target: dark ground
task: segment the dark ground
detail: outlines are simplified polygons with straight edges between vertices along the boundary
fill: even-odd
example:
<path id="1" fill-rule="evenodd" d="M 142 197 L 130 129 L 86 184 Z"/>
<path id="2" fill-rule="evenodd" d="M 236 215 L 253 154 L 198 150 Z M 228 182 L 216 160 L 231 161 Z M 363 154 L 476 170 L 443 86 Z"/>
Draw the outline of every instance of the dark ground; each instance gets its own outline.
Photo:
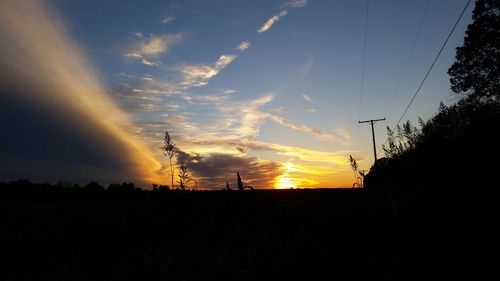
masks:
<path id="1" fill-rule="evenodd" d="M 406 280 L 449 279 L 471 273 L 471 263 L 476 257 L 469 254 L 474 246 L 469 235 L 474 223 L 463 195 L 414 196 L 403 204 L 395 203 L 386 196 L 364 190 L 315 190 L 182 192 L 178 191 L 148 192 L 131 191 L 127 192 L 93 191 L 74 189 L 13 188 L 0 183 L 0 280 L 307 280 L 339 280 L 363 278 L 374 280 L 402 279 Z"/>

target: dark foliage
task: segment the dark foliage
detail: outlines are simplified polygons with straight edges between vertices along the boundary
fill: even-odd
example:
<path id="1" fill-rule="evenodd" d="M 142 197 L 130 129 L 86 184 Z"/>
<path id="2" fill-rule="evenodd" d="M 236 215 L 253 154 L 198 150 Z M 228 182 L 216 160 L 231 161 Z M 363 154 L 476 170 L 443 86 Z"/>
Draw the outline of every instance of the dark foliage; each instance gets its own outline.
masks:
<path id="1" fill-rule="evenodd" d="M 493 162 L 498 159 L 500 138 L 496 132 L 500 129 L 500 108 L 497 104 L 475 102 L 467 99 L 449 107 L 441 105 L 438 114 L 424 124 L 420 131 L 408 124 L 404 130 L 412 134 L 404 138 L 405 132 L 398 134 L 403 136 L 402 145 L 390 145 L 396 138 L 389 131 L 389 146 L 386 150 L 387 157 L 379 160 L 373 167 L 365 179 L 365 188 L 388 188 L 406 191 L 411 187 L 421 189 L 426 187 L 453 188 L 465 187 L 479 184 L 492 185 L 486 171 L 490 167 L 498 166 Z"/>
<path id="2" fill-rule="evenodd" d="M 452 85 L 452 90 L 457 93 L 468 92 L 473 98 L 489 101 L 499 101 L 500 93 L 500 1 L 496 0 L 477 0 L 473 15 L 473 23 L 468 26 L 462 47 L 457 48 L 456 57 L 456 61 L 450 68 L 448 72 L 451 76 L 450 81 Z"/>
<path id="3" fill-rule="evenodd" d="M 463 274 L 458 269 L 475 258 L 463 252 L 464 247 L 456 248 L 463 234 L 457 226 L 462 219 L 447 212 L 432 216 L 425 211 L 414 218 L 412 213 L 402 213 L 395 218 L 387 204 L 378 195 L 361 189 L 331 190 L 301 190 L 238 192 L 212 191 L 186 191 L 174 190 L 169 192 L 132 190 L 129 184 L 98 192 L 85 188 L 69 188 L 20 181 L 0 184 L 0 262 L 0 280 L 269 280 L 283 280 L 364 279 L 383 280 L 387 279 L 420 280 L 430 277 L 444 279 Z"/>

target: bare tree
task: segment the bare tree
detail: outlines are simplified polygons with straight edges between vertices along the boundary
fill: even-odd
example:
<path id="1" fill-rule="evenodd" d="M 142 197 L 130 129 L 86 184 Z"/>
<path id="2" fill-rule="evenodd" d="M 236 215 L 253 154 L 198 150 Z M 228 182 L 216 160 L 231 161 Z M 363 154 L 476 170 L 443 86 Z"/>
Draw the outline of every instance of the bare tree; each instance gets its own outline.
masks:
<path id="1" fill-rule="evenodd" d="M 175 143 L 171 138 L 167 130 L 165 132 L 163 144 L 161 147 L 162 152 L 163 151 L 164 155 L 168 156 L 169 160 L 170 169 L 171 177 L 171 184 L 172 184 L 171 188 L 174 188 L 174 174 L 175 168 L 172 164 L 172 159 L 175 155 L 177 151 L 177 148 Z"/>

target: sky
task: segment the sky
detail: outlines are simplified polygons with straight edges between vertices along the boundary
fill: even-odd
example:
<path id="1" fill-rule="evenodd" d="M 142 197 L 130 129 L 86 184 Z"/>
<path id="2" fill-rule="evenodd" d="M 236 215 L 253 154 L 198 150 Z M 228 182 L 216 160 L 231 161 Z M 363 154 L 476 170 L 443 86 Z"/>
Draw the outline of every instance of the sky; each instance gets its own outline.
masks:
<path id="1" fill-rule="evenodd" d="M 79 0 L 26 1 L 5 0 L 0 3 L 0 122 L 2 129 L 0 144 L 0 180 L 68 181 L 82 183 L 93 180 L 103 183 L 131 181 L 147 188 L 154 184 L 170 183 L 168 159 L 159 148 L 167 130 L 178 146 L 176 163 L 184 162 L 200 188 L 220 189 L 228 182 L 234 189 L 237 171 L 246 184 L 258 188 L 351 187 L 354 179 L 348 155 L 355 157 L 362 171 L 374 164 L 371 131 L 369 124 L 358 124 L 359 120 L 387 118 L 375 125 L 378 157 L 384 157 L 380 147 L 386 139 L 386 126 L 395 126 L 467 1 L 463 0 L 375 1 L 279 0 L 185 0 L 181 1 Z M 441 102 L 452 104 L 459 98 L 450 91 L 447 70 L 454 60 L 455 48 L 461 46 L 466 27 L 471 21 L 472 4 L 467 10 L 427 80 L 404 119 L 431 118 Z"/>

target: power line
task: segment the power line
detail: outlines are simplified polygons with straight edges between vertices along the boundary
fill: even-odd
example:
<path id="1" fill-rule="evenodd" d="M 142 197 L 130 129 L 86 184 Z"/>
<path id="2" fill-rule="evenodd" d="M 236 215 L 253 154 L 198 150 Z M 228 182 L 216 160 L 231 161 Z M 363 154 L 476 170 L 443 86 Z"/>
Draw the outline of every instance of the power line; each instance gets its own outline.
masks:
<path id="1" fill-rule="evenodd" d="M 468 0 L 468 1 L 465 6 L 462 10 L 458 18 L 449 33 L 447 37 L 429 68 L 426 73 L 423 79 L 419 85 L 415 93 L 409 103 L 406 107 L 403 113 L 394 127 L 393 129 L 394 131 L 404 117 L 411 106 L 422 87 L 428 77 L 434 66 L 452 35 L 457 26 L 472 0 Z M 387 141 L 383 143 L 385 144 Z"/>
<path id="2" fill-rule="evenodd" d="M 406 73 L 409 63 L 410 60 L 412 56 L 417 42 L 420 36 L 421 30 L 429 9 L 430 4 L 432 0 L 428 0 L 418 26 L 416 35 L 414 39 L 411 47 L 407 57 L 402 71 L 400 76 L 399 77 L 397 82 L 396 87 L 391 97 L 387 107 L 385 111 L 386 111 L 386 117 L 388 114 L 388 112 L 392 105 L 393 101 L 399 90 L 402 80 L 402 79 Z"/>
<path id="3" fill-rule="evenodd" d="M 402 115 L 398 121 L 396 125 L 397 127 L 401 121 L 402 120 L 415 99 L 430 73 L 441 54 L 446 45 L 459 22 L 465 12 L 471 1 L 472 0 L 468 0 L 467 4 L 466 5 L 463 9 L 461 13 L 447 37 L 440 49 L 434 60 L 429 68 L 427 72 L 409 103 L 405 109 Z"/>

